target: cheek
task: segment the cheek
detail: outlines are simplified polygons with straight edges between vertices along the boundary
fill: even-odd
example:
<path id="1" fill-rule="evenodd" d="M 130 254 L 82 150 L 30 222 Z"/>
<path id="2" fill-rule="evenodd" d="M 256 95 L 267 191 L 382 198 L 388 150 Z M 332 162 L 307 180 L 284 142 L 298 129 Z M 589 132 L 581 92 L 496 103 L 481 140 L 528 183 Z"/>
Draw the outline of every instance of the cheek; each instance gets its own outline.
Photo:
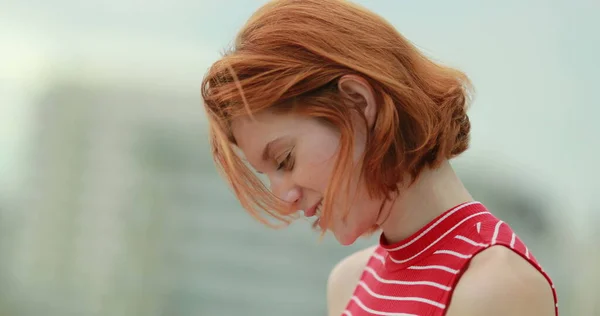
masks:
<path id="1" fill-rule="evenodd" d="M 303 149 L 303 154 L 297 157 L 297 163 L 295 167 L 295 180 L 297 184 L 305 188 L 324 194 L 327 189 L 330 177 L 334 169 L 336 157 L 334 148 L 336 146 L 310 146 L 312 147 Z"/>
<path id="2" fill-rule="evenodd" d="M 370 198 L 363 183 L 358 189 L 352 192 L 352 196 L 348 198 L 351 202 L 347 217 L 343 218 L 341 206 L 335 210 L 337 214 L 334 213 L 334 218 L 331 229 L 340 243 L 352 243 L 358 238 L 364 235 L 372 233 L 373 229 L 376 225 L 382 200 L 374 200 Z M 343 206 L 343 203 L 336 203 Z"/>
<path id="3" fill-rule="evenodd" d="M 295 172 L 294 181 L 295 179 L 296 184 L 306 189 L 324 194 L 327 188 L 329 179 L 334 165 L 326 162 L 324 163 L 319 159 L 315 159 L 319 157 L 313 157 L 306 160 L 305 163 L 298 163 Z"/>
<path id="4" fill-rule="evenodd" d="M 351 208 L 349 213 L 345 220 L 339 218 L 335 218 L 330 229 L 337 239 L 342 245 L 349 245 L 355 242 L 359 238 L 371 233 L 376 223 L 377 216 L 376 215 L 376 211 L 363 203 L 359 203 Z"/>

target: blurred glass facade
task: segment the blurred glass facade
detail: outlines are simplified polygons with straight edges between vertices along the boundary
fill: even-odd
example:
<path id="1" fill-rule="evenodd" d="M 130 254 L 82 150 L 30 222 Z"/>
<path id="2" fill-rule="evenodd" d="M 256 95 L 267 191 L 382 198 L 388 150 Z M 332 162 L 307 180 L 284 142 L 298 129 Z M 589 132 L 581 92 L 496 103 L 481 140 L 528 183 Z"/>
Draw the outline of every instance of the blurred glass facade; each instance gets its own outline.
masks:
<path id="1" fill-rule="evenodd" d="M 131 2 L 107 2 L 99 7 L 63 0 L 64 15 L 47 4 L 10 2 L 0 5 L 0 228 L 0 315 L 20 316 L 39 315 L 148 315 L 326 315 L 325 289 L 328 272 L 342 258 L 377 241 L 377 235 L 345 248 L 329 236 L 322 242 L 303 220 L 284 230 L 268 230 L 244 213 L 215 169 L 210 154 L 199 91 L 201 76 L 246 18 L 262 1 L 219 4 L 206 1 L 167 3 L 158 2 L 144 7 Z M 597 65 L 600 43 L 577 38 L 575 31 L 598 27 L 590 12 L 599 8 L 596 4 L 582 0 L 571 3 L 533 3 L 528 7 L 513 1 L 500 8 L 476 7 L 464 1 L 452 5 L 467 17 L 453 29 L 468 32 L 454 38 L 440 30 L 448 20 L 413 3 L 408 12 L 385 15 L 410 37 L 466 69 L 480 90 L 473 108 L 473 148 L 454 164 L 472 193 L 519 233 L 557 284 L 562 315 L 600 315 L 596 297 L 600 287 L 598 233 L 600 204 L 595 195 L 597 169 L 599 129 L 592 118 L 598 116 L 598 96 L 587 92 L 594 73 L 582 64 Z M 538 48 L 566 42 L 583 51 L 579 61 L 558 48 L 546 52 L 544 72 L 536 73 Z M 530 43 L 502 36 L 513 28 L 502 29 L 507 17 L 520 26 L 533 21 Z M 361 2 L 381 13 L 402 9 L 402 5 L 381 1 Z M 496 35 L 500 51 L 484 60 L 481 54 L 487 51 L 480 42 Z M 515 75 L 501 65 L 533 65 L 511 81 L 502 78 Z M 500 48 L 522 44 L 523 61 Z M 556 38 L 546 36 L 544 25 L 552 25 L 557 29 Z M 573 101 L 570 109 L 564 110 L 564 99 Z M 468 46 L 480 54 L 461 51 Z M 463 39 L 466 34 L 482 41 Z M 520 87 L 534 81 L 528 90 Z"/>

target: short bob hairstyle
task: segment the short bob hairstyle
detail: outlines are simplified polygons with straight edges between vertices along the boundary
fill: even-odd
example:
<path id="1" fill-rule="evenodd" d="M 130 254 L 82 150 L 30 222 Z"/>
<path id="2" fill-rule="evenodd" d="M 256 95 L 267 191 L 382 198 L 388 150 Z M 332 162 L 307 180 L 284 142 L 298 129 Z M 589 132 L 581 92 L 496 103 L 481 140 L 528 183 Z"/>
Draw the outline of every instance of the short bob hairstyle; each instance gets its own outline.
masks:
<path id="1" fill-rule="evenodd" d="M 340 0 L 281 0 L 270 2 L 259 9 L 247 22 L 238 35 L 233 48 L 211 66 L 202 83 L 202 96 L 209 121 L 212 153 L 217 166 L 226 178 L 244 208 L 264 224 L 275 226 L 269 219 L 281 220 L 285 225 L 295 216 L 266 187 L 236 152 L 236 144 L 231 132 L 231 122 L 238 117 L 252 115 L 265 110 L 309 116 L 328 124 L 339 132 L 340 144 L 336 163 L 324 200 L 322 220 L 330 219 L 332 202 L 353 166 L 352 156 L 354 128 L 351 117 L 362 112 L 345 102 L 336 85 L 341 76 L 352 74 L 363 78 L 371 85 L 378 104 L 377 116 L 372 128 L 367 131 L 367 143 L 361 166 L 362 175 L 372 197 L 387 198 L 398 191 L 398 183 L 408 179 L 411 184 L 425 167 L 435 168 L 443 161 L 459 155 L 468 148 L 470 123 L 466 112 L 470 98 L 471 86 L 467 77 L 461 72 L 441 65 L 427 58 L 383 18 L 354 4 Z"/>

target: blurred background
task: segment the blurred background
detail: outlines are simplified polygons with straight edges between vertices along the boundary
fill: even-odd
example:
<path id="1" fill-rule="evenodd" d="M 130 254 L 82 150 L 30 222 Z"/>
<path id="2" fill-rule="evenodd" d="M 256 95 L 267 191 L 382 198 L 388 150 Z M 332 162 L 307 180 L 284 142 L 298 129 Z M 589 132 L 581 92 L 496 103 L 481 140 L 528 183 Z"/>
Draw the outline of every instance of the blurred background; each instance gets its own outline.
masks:
<path id="1" fill-rule="evenodd" d="M 326 277 L 335 263 L 353 252 L 376 242 L 376 238 L 364 239 L 349 247 L 340 247 L 330 235 L 322 243 L 303 220 L 284 230 L 268 230 L 245 214 L 215 170 L 209 153 L 206 122 L 198 88 L 207 68 L 230 43 L 247 18 L 265 1 L 231 1 L 185 0 L 27 1 L 5 0 L 0 3 L 0 315 L 112 315 L 326 315 Z M 471 150 L 453 163 L 474 195 L 519 233 L 557 284 L 562 315 L 600 315 L 598 296 L 600 289 L 600 202 L 598 195 L 600 144 L 598 77 L 600 49 L 600 4 L 597 0 L 508 1 L 489 3 L 468 0 L 403 2 L 364 0 L 358 2 L 384 16 L 426 53 L 447 64 L 463 69 L 472 79 L 478 93 L 470 114 L 473 126 Z"/>

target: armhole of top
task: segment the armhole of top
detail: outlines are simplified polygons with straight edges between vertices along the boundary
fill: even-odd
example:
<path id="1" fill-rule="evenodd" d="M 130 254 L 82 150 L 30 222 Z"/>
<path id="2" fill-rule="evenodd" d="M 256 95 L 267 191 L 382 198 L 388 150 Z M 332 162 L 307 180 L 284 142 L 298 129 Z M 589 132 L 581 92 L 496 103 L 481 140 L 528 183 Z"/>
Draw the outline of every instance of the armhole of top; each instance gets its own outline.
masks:
<path id="1" fill-rule="evenodd" d="M 342 316 L 347 314 L 344 314 L 348 309 L 352 302 L 352 298 L 355 296 L 357 291 L 359 287 L 359 282 L 364 278 L 366 273 L 367 273 L 366 268 L 370 266 L 372 264 L 373 260 L 379 260 L 376 255 L 381 255 L 377 253 L 379 249 L 381 249 L 379 245 L 375 246 L 372 246 L 361 251 L 365 251 L 372 248 L 372 251 L 370 251 L 368 258 L 363 266 L 358 279 L 350 296 L 349 296 L 342 312 Z"/>
<path id="2" fill-rule="evenodd" d="M 489 249 L 493 247 L 503 247 L 509 250 L 518 255 L 523 259 L 530 265 L 534 267 L 537 271 L 543 275 L 551 289 L 553 296 L 555 311 L 555 316 L 559 316 L 558 309 L 558 300 L 556 290 L 554 284 L 549 276 L 538 263 L 534 260 L 532 256 L 527 256 L 510 245 L 504 242 L 497 242 L 497 243 L 488 245 L 476 250 L 460 269 L 453 281 L 451 286 L 451 290 L 449 296 L 448 302 L 451 302 L 454 291 L 458 283 L 462 277 L 469 267 L 472 259 L 482 252 Z"/>

